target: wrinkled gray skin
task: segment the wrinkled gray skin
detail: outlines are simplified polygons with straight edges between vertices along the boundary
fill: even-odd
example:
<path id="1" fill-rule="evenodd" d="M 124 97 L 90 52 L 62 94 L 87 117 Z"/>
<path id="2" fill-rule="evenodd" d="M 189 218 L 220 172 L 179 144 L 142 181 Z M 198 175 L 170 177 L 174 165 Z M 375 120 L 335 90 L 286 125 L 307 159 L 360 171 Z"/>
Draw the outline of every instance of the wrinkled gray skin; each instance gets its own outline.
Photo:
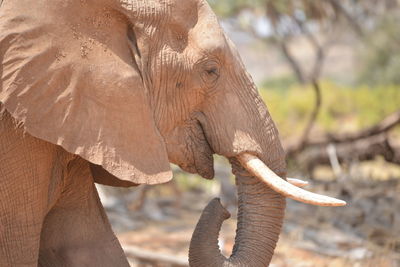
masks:
<path id="1" fill-rule="evenodd" d="M 156 126 L 165 143 L 169 160 L 188 172 L 197 173 L 206 178 L 214 176 L 212 154 L 216 153 L 230 159 L 238 188 L 239 204 L 238 227 L 233 255 L 228 260 L 220 255 L 216 242 L 220 225 L 227 215 L 222 207 L 213 202 L 200 219 L 190 250 L 190 266 L 268 266 L 277 242 L 283 220 L 285 201 L 283 197 L 270 189 L 242 168 L 234 157 L 243 152 L 249 152 L 257 156 L 282 178 L 286 177 L 285 155 L 279 140 L 278 132 L 251 78 L 246 71 L 234 46 L 222 30 L 214 14 L 205 0 L 164 0 L 142 1 L 124 0 L 118 1 L 106 0 L 88 1 L 85 6 L 103 5 L 124 15 L 130 25 L 126 34 L 131 43 L 132 53 L 148 94 Z M 8 207 L 0 204 L 0 223 L 10 220 L 21 225 L 0 233 L 0 266 L 35 266 L 39 259 L 39 266 L 128 266 L 121 249 L 106 219 L 93 184 L 94 171 L 90 163 L 54 145 L 21 133 L 12 131 L 12 119 L 3 117 L 1 129 L 8 134 L 8 139 L 0 138 L 0 178 L 14 181 L 9 183 L 0 182 L 0 200 L 10 199 Z M 18 211 L 16 217 L 4 216 L 14 211 Z M 23 192 L 28 192 L 22 197 L 18 187 L 21 183 Z M 36 162 L 42 162 L 39 169 Z"/>

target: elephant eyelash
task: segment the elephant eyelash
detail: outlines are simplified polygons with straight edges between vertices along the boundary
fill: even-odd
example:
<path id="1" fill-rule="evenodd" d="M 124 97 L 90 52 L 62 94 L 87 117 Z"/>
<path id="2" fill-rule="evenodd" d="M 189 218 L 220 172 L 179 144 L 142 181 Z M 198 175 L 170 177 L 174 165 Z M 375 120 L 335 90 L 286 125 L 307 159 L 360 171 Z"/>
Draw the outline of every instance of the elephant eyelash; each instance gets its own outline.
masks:
<path id="1" fill-rule="evenodd" d="M 206 72 L 211 79 L 215 79 L 219 78 L 220 74 L 218 67 L 214 66 L 212 67 L 210 67 L 206 69 Z"/>
<path id="2" fill-rule="evenodd" d="M 203 81 L 207 87 L 214 87 L 216 84 L 220 76 L 219 62 L 217 60 L 211 59 L 213 60 L 208 59 L 207 60 L 201 61 L 199 63 L 201 70 L 200 74 Z"/>
<path id="3" fill-rule="evenodd" d="M 217 67 L 213 67 L 213 68 L 206 69 L 203 75 L 202 75 L 203 80 L 207 85 L 212 87 L 213 86 L 215 85 L 220 76 L 220 75 L 219 71 Z"/>
<path id="4" fill-rule="evenodd" d="M 218 75 L 219 77 L 219 73 L 217 68 L 213 68 L 206 70 L 207 73 L 211 75 Z"/>

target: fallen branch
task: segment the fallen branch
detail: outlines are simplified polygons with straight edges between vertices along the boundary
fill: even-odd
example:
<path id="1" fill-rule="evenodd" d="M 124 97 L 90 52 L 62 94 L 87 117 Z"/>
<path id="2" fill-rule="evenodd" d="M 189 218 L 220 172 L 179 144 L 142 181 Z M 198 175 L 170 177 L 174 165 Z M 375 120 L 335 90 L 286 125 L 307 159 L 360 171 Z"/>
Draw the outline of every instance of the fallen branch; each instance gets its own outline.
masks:
<path id="1" fill-rule="evenodd" d="M 148 251 L 134 246 L 130 246 L 124 245 L 123 249 L 125 253 L 128 258 L 132 258 L 139 261 L 139 262 L 152 264 L 152 266 L 156 266 L 159 264 L 167 264 L 172 267 L 188 267 L 189 265 L 188 261 L 186 258 L 174 256 L 174 255 L 159 253 Z"/>
<path id="2" fill-rule="evenodd" d="M 380 134 L 347 143 L 334 144 L 336 151 L 337 158 L 339 162 L 346 162 L 356 159 L 360 161 L 371 160 L 377 156 L 381 156 L 388 162 L 400 165 L 400 147 L 394 147 L 390 142 L 386 134 Z M 307 169 L 311 173 L 314 168 L 319 165 L 330 165 L 331 163 L 329 155 L 326 149 L 322 149 L 318 147 L 314 147 L 309 149 L 302 154 L 300 161 Z"/>
<path id="3" fill-rule="evenodd" d="M 328 134 L 319 140 L 315 140 L 306 144 L 309 146 L 316 146 L 325 145 L 329 143 L 339 143 L 352 142 L 361 139 L 381 134 L 387 132 L 396 126 L 400 124 L 400 109 L 385 118 L 377 124 L 373 126 L 355 133 L 345 134 Z"/>
<path id="4" fill-rule="evenodd" d="M 330 144 L 346 144 L 350 145 L 351 142 L 354 142 L 371 137 L 387 133 L 389 131 L 395 127 L 395 126 L 400 125 L 400 110 L 399 110 L 391 114 L 375 125 L 355 133 L 337 134 L 329 133 L 322 137 L 318 138 L 313 138 L 313 140 L 309 140 L 309 139 L 304 142 L 304 136 L 298 143 L 286 146 L 286 151 L 289 158 L 301 152 L 307 148 L 318 147 L 322 147 L 326 146 Z M 309 131 L 307 135 L 308 137 Z"/>

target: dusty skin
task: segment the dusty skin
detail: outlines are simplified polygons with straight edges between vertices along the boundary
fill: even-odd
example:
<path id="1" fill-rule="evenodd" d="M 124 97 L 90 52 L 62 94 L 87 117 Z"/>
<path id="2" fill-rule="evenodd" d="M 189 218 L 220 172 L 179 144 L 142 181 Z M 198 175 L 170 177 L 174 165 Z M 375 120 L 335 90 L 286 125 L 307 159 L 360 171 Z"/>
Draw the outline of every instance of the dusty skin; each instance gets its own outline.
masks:
<path id="1" fill-rule="evenodd" d="M 217 202 L 212 202 L 203 215 L 196 230 L 190 250 L 190 266 L 268 266 L 278 239 L 284 215 L 285 198 L 241 166 L 236 157 L 245 152 L 255 156 L 282 178 L 286 177 L 285 155 L 280 142 L 278 132 L 250 76 L 246 71 L 234 46 L 222 30 L 214 14 L 205 0 L 151 0 L 147 1 L 121 0 L 3 0 L 0 7 L 0 99 L 2 111 L 0 125 L 0 266 L 129 266 L 122 250 L 110 227 L 94 187 L 94 182 L 117 186 L 133 186 L 137 184 L 156 184 L 168 181 L 173 177 L 168 163 L 175 163 L 188 172 L 197 173 L 208 179 L 214 176 L 212 153 L 217 153 L 230 159 L 239 194 L 239 215 L 236 243 L 231 257 L 227 259 L 219 253 L 216 242 L 220 225 L 227 216 L 226 211 Z"/>

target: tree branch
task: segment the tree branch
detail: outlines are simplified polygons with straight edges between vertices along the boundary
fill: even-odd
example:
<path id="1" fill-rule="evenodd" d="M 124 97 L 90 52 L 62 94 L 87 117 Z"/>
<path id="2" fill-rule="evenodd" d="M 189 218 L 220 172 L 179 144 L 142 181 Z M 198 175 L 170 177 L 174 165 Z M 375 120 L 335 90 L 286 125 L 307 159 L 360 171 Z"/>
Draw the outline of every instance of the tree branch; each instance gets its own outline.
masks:
<path id="1" fill-rule="evenodd" d="M 321 45 L 317 39 L 307 28 L 302 21 L 294 17 L 293 20 L 294 20 L 301 31 L 307 38 L 310 44 L 314 47 L 315 51 L 315 58 L 313 67 L 311 72 L 309 78 L 312 81 L 318 81 L 320 77 L 323 65 L 325 58 L 326 51 L 324 51 L 328 48 L 329 42 L 324 43 L 326 44 Z"/>
<path id="2" fill-rule="evenodd" d="M 304 74 L 299 64 L 291 53 L 286 41 L 285 38 L 282 38 L 278 40 L 278 42 L 279 46 L 283 54 L 287 60 L 298 80 L 301 84 L 305 84 L 306 83 L 306 79 Z"/>
<path id="3" fill-rule="evenodd" d="M 336 12 L 337 14 L 341 14 L 349 23 L 350 25 L 357 34 L 361 37 L 365 34 L 364 33 L 362 29 L 356 20 L 348 13 L 346 9 L 342 6 L 341 1 L 335 0 L 328 0 L 328 1 Z"/>
<path id="4" fill-rule="evenodd" d="M 387 132 L 396 126 L 400 124 L 400 109 L 384 118 L 383 120 L 376 124 L 370 127 L 355 133 L 341 134 L 337 134 L 329 133 L 324 136 L 318 140 L 314 140 L 313 142 L 309 142 L 306 146 L 322 146 L 326 145 L 330 143 L 341 143 L 357 141 L 357 140 L 384 133 Z"/>
<path id="5" fill-rule="evenodd" d="M 312 85 L 314 90 L 315 96 L 315 103 L 314 108 L 311 114 L 308 122 L 298 143 L 287 149 L 287 155 L 288 157 L 292 157 L 296 154 L 304 150 L 305 148 L 308 144 L 308 138 L 317 118 L 320 110 L 322 101 L 322 97 L 320 87 L 318 82 L 314 81 Z"/>

